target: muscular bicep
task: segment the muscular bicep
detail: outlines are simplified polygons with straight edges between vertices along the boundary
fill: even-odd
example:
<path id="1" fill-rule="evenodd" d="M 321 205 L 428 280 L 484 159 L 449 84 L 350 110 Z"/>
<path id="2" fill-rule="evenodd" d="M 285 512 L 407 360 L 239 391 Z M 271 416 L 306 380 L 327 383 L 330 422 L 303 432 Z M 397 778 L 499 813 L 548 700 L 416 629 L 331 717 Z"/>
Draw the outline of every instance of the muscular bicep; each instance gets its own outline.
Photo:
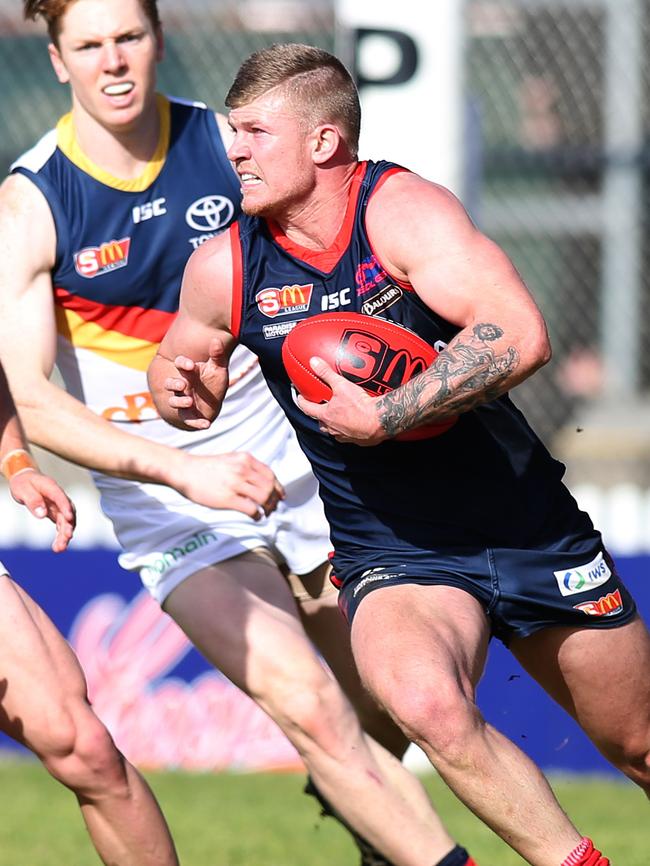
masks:
<path id="1" fill-rule="evenodd" d="M 523 371 L 537 365 L 546 355 L 548 343 L 544 321 L 536 304 L 510 259 L 501 248 L 477 229 L 458 200 L 449 191 L 411 175 L 394 178 L 392 189 L 386 184 L 388 194 L 369 211 L 369 227 L 380 255 L 397 276 L 409 282 L 420 297 L 432 310 L 473 337 L 476 331 L 480 343 L 489 333 L 491 346 L 497 353 L 516 354 L 523 364 Z"/>
<path id="2" fill-rule="evenodd" d="M 28 392 L 39 380 L 50 375 L 56 358 L 56 322 L 50 270 L 54 264 L 56 241 L 54 223 L 47 203 L 38 189 L 27 179 L 19 175 L 8 177 L 0 188 L 0 355 L 16 398 L 22 390 Z"/>

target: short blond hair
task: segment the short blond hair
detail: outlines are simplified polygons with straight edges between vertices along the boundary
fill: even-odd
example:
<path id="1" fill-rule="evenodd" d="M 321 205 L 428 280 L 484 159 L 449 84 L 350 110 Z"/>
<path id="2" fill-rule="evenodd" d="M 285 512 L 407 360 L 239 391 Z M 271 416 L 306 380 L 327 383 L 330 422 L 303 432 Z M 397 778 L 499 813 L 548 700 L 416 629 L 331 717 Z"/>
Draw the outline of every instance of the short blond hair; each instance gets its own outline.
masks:
<path id="1" fill-rule="evenodd" d="M 340 127 L 342 135 L 351 154 L 356 158 L 359 143 L 361 112 L 358 91 L 350 73 L 339 59 L 325 50 L 313 46 L 297 43 L 278 43 L 256 52 L 249 56 L 240 67 L 226 97 L 225 103 L 228 108 L 233 109 L 246 105 L 275 87 L 283 86 L 290 100 L 307 122 L 313 125 L 323 122 L 334 123 Z"/>

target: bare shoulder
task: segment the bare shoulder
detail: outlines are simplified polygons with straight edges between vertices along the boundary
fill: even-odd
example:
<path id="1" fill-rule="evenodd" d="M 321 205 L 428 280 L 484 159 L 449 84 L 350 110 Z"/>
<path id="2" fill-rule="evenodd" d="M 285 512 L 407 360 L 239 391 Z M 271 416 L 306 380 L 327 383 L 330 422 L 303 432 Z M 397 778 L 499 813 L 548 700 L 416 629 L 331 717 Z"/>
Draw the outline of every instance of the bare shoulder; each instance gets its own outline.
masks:
<path id="1" fill-rule="evenodd" d="M 189 258 L 185 271 L 185 278 L 202 283 L 207 281 L 211 283 L 220 282 L 224 279 L 229 283 L 232 278 L 232 258 L 230 232 L 227 230 L 221 234 L 206 241 L 193 252 Z"/>
<path id="2" fill-rule="evenodd" d="M 223 314 L 229 322 L 233 284 L 233 266 L 229 230 L 207 241 L 194 251 L 188 261 L 185 269 L 181 291 L 181 309 L 189 312 L 202 310 L 202 318 L 206 310 L 211 309 L 216 317 L 221 320 Z"/>
<path id="3" fill-rule="evenodd" d="M 0 246 L 3 260 L 8 261 L 20 256 L 25 247 L 29 247 L 29 258 L 33 272 L 50 269 L 54 262 L 56 242 L 56 232 L 51 210 L 43 194 L 34 183 L 22 174 L 16 173 L 8 176 L 0 186 Z"/>
<path id="4" fill-rule="evenodd" d="M 39 215 L 45 216 L 50 214 L 50 209 L 44 196 L 35 184 L 25 176 L 19 173 L 7 175 L 0 187 L 0 217 L 6 218 L 32 218 Z"/>
<path id="5" fill-rule="evenodd" d="M 383 223 L 397 221 L 392 225 L 415 224 L 423 220 L 441 223 L 450 220 L 465 223 L 470 222 L 467 213 L 461 202 L 448 188 L 410 172 L 399 172 L 389 177 L 371 198 L 368 207 L 368 223 L 381 229 Z"/>
<path id="6" fill-rule="evenodd" d="M 412 173 L 402 172 L 388 178 L 372 196 L 368 205 L 366 224 L 369 236 L 381 260 L 399 277 L 406 277 L 414 261 L 427 257 L 431 260 L 446 256 L 475 243 L 482 237 L 475 227 L 461 202 L 449 189 Z"/>

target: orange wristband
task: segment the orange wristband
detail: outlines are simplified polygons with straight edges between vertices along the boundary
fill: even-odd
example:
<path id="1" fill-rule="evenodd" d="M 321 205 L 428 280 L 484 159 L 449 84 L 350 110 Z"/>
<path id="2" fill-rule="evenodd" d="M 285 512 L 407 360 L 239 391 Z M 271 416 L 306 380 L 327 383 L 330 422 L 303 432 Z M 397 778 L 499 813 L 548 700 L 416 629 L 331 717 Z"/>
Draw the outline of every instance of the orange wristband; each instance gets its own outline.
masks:
<path id="1" fill-rule="evenodd" d="M 0 469 L 8 481 L 24 471 L 37 471 L 37 465 L 29 452 L 24 449 L 15 449 L 6 454 L 0 463 Z"/>

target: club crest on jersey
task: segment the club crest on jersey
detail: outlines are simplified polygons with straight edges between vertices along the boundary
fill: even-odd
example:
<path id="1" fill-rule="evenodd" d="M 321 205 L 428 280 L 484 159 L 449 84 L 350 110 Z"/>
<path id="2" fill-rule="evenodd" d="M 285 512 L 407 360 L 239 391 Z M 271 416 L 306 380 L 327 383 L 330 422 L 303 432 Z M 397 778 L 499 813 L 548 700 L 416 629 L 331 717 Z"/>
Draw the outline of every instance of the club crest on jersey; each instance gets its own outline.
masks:
<path id="1" fill-rule="evenodd" d="M 286 285 L 281 288 L 268 287 L 261 290 L 255 296 L 256 303 L 261 313 L 270 318 L 278 316 L 294 314 L 305 312 L 309 309 L 314 284 L 295 285 Z"/>
<path id="2" fill-rule="evenodd" d="M 363 295 L 375 289 L 381 284 L 388 279 L 388 274 L 373 254 L 368 258 L 361 261 L 357 267 L 355 278 L 358 291 L 358 295 Z"/>
<path id="3" fill-rule="evenodd" d="M 90 279 L 113 270 L 125 267 L 128 263 L 128 259 L 131 239 L 127 237 L 120 240 L 112 240 L 95 247 L 87 247 L 74 254 L 75 269 L 80 276 Z"/>

